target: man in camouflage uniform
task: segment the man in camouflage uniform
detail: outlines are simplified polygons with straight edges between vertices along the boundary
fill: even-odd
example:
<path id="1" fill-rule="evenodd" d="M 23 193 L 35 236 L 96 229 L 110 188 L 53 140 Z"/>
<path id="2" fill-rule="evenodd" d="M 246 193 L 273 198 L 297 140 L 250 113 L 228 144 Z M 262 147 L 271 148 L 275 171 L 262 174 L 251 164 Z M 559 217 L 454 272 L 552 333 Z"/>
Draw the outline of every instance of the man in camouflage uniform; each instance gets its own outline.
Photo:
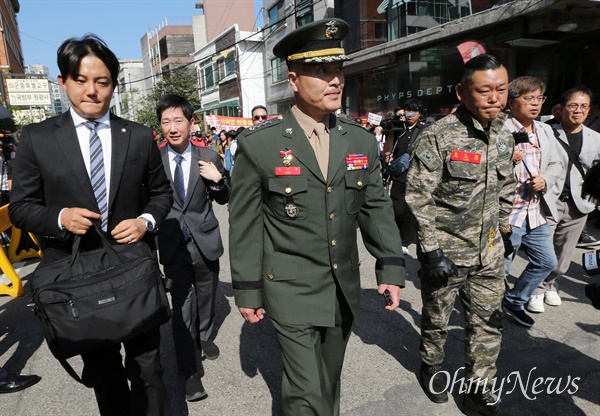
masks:
<path id="1" fill-rule="evenodd" d="M 406 200 L 418 223 L 418 256 L 422 266 L 420 274 L 423 305 L 421 329 L 421 356 L 423 361 L 419 376 L 424 391 L 431 400 L 437 403 L 447 402 L 448 381 L 440 367 L 443 361 L 448 322 L 458 293 L 463 304 L 467 324 L 466 333 L 466 378 L 487 379 L 489 384 L 496 371 L 495 363 L 500 350 L 501 303 L 504 290 L 504 247 L 498 225 L 507 225 L 514 198 L 515 184 L 512 176 L 513 136 L 503 127 L 506 115 L 500 113 L 507 103 L 508 87 L 508 73 L 496 57 L 487 54 L 475 57 L 465 64 L 464 74 L 455 91 L 462 104 L 456 112 L 438 121 L 421 132 L 416 144 L 408 174 Z M 472 414 L 499 415 L 498 405 L 487 405 L 496 401 L 491 392 L 480 389 L 475 392 L 473 388 L 465 397 L 464 408 Z"/>

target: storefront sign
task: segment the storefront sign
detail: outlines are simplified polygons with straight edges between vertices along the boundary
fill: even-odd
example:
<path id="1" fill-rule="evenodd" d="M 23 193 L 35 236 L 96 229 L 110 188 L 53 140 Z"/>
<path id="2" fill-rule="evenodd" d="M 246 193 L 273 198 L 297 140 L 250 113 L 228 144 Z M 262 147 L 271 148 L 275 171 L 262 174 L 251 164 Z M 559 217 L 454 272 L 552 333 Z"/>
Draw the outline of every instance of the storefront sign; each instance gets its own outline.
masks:
<path id="1" fill-rule="evenodd" d="M 48 79 L 38 78 L 16 79 L 6 78 L 6 85 L 9 99 L 11 106 L 40 106 L 51 105 L 51 101 L 48 83 Z"/>
<path id="2" fill-rule="evenodd" d="M 392 93 L 377 95 L 377 101 L 393 101 L 426 96 L 440 95 L 444 93 L 452 93 L 454 89 L 454 85 L 450 85 L 429 87 L 415 90 L 401 91 L 396 93 Z"/>

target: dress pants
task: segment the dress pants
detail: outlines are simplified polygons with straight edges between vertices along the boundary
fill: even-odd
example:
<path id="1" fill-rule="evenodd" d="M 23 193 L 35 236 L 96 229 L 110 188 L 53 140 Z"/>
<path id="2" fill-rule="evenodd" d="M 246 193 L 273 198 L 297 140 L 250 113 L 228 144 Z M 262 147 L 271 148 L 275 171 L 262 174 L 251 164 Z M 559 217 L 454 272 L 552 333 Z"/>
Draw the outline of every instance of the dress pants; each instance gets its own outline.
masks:
<path id="1" fill-rule="evenodd" d="M 161 366 L 159 353 L 160 331 L 158 327 L 139 336 L 124 342 L 125 358 L 125 363 L 123 367 L 120 349 L 120 344 L 82 355 L 84 366 L 82 378 L 85 385 L 94 389 L 101 416 L 167 416 L 171 415 L 168 393 L 162 379 L 163 370 Z M 128 384 L 128 379 L 131 384 L 131 390 Z"/>
<path id="2" fill-rule="evenodd" d="M 397 181 L 393 181 L 390 196 L 392 201 L 395 220 L 397 226 L 400 232 L 401 241 L 403 246 L 407 247 L 411 244 L 416 243 L 417 238 L 417 225 L 416 220 L 406 201 L 406 183 Z"/>
<path id="3" fill-rule="evenodd" d="M 423 306 L 421 324 L 421 341 L 420 350 L 422 362 L 429 365 L 440 365 L 444 360 L 444 347 L 448 334 L 448 323 L 454 307 L 456 295 L 459 294 L 464 309 L 467 326 L 465 332 L 465 378 L 492 379 L 496 372 L 496 362 L 501 346 L 501 333 L 499 329 L 502 320 L 501 303 L 504 293 L 504 267 L 501 258 L 488 266 L 458 267 L 458 276 L 438 279 L 421 279 L 422 284 L 421 291 Z"/>
<path id="4" fill-rule="evenodd" d="M 319 327 L 307 325 L 295 325 L 287 324 L 271 319 L 276 330 L 282 354 L 284 366 L 284 372 L 282 382 L 283 416 L 339 416 L 340 386 L 340 380 L 346 348 L 353 324 L 353 316 L 349 307 L 338 287 L 336 299 L 335 327 Z"/>
<path id="5" fill-rule="evenodd" d="M 553 233 L 553 241 L 558 264 L 556 269 L 552 271 L 538 287 L 533 294 L 540 295 L 549 290 L 558 291 L 558 280 L 568 269 L 570 265 L 572 255 L 582 231 L 585 226 L 587 218 L 587 214 L 582 214 L 571 200 L 563 201 L 558 200 L 556 203 L 559 219 L 558 223 L 549 215 L 547 219 L 549 225 Z"/>
<path id="6" fill-rule="evenodd" d="M 219 261 L 208 261 L 191 238 L 188 242 L 182 242 L 173 261 L 164 266 L 165 275 L 174 282 L 170 291 L 173 309 L 172 320 L 172 327 L 177 364 L 179 374 L 187 377 L 198 372 L 196 357 L 195 335 L 197 335 L 200 341 L 206 341 L 210 339 L 214 330 L 215 299 L 219 272 Z"/>

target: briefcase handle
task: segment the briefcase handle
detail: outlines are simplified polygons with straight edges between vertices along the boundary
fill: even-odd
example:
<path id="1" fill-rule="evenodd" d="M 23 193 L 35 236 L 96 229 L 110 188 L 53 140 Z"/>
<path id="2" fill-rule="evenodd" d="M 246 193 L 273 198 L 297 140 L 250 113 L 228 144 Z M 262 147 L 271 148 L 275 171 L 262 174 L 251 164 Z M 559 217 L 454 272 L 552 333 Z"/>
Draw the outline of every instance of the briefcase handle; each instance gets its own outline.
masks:
<path id="1" fill-rule="evenodd" d="M 102 246 L 106 252 L 107 258 L 111 265 L 119 265 L 122 261 L 119 255 L 102 231 L 99 222 L 93 222 L 93 228 L 99 236 Z M 73 241 L 70 267 L 73 275 L 80 274 L 76 269 L 77 265 L 81 263 L 80 256 L 81 250 L 80 252 L 81 241 L 83 237 L 82 235 L 76 235 Z"/>

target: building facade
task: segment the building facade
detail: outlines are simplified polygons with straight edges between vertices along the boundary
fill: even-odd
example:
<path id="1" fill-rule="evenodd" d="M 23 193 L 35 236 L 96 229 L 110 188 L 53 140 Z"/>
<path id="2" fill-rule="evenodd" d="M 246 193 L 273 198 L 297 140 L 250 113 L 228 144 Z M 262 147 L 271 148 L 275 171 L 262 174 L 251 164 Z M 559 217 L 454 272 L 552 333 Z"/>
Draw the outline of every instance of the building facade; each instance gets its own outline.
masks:
<path id="1" fill-rule="evenodd" d="M 144 90 L 151 91 L 159 80 L 166 74 L 170 74 L 174 70 L 182 65 L 191 63 L 193 58 L 191 56 L 195 49 L 194 40 L 194 32 L 192 24 L 192 19 L 182 18 L 173 19 L 165 18 L 155 30 L 149 31 L 141 38 L 141 44 L 143 68 Z"/>
<path id="2" fill-rule="evenodd" d="M 142 60 L 131 60 L 119 59 L 120 67 L 118 78 L 118 84 L 112 97 L 111 102 L 111 112 L 122 118 L 135 120 L 136 111 L 141 105 L 142 100 L 147 94 L 144 79 L 144 69 Z"/>
<path id="3" fill-rule="evenodd" d="M 201 102 L 201 109 L 196 112 L 201 117 L 211 114 L 228 116 L 249 118 L 251 109 L 258 104 L 264 105 L 266 88 L 264 75 L 262 33 L 240 31 L 239 25 L 235 24 L 201 49 L 195 52 L 193 56 L 198 80 L 198 89 Z"/>
<path id="4" fill-rule="evenodd" d="M 347 21 L 351 29 L 343 45 L 352 60 L 345 63 L 345 84 L 343 110 L 350 118 L 363 117 L 375 113 L 383 116 L 410 98 L 422 99 L 425 109 L 424 116 L 431 121 L 443 117 L 458 101 L 454 88 L 460 79 L 464 65 L 463 54 L 490 52 L 500 57 L 507 68 L 511 79 L 525 75 L 537 76 L 547 84 L 547 99 L 542 110 L 542 115 L 549 114 L 551 106 L 558 102 L 562 92 L 574 85 L 583 84 L 600 94 L 600 2 L 592 0 L 340 0 L 305 2 L 299 0 L 264 0 L 265 11 L 265 72 L 267 77 L 268 107 L 270 113 L 280 113 L 293 102 L 293 96 L 287 81 L 287 66 L 272 55 L 273 46 L 286 34 L 308 21 L 325 18 L 338 17 Z M 299 7 L 306 4 L 308 13 L 300 13 Z"/>

